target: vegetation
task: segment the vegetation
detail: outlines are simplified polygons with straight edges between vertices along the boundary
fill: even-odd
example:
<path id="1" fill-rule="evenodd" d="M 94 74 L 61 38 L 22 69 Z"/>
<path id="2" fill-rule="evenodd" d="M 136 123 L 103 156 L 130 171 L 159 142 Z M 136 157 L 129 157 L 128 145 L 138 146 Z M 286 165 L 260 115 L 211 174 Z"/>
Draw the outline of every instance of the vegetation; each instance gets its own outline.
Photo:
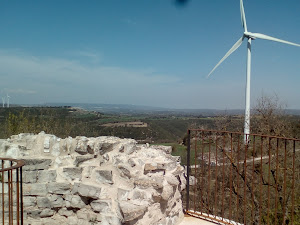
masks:
<path id="1" fill-rule="evenodd" d="M 172 142 L 173 143 L 180 142 L 185 134 L 188 128 L 192 126 L 196 127 L 205 125 L 210 128 L 214 123 L 214 118 L 199 117 L 173 116 L 141 115 L 115 115 L 102 114 L 95 112 L 91 112 L 69 107 L 13 107 L 11 108 L 0 108 L 0 138 L 7 138 L 15 134 L 22 133 L 38 133 L 42 131 L 53 134 L 60 137 L 74 136 L 97 136 L 106 135 L 117 136 L 123 138 L 133 138 L 141 142 L 158 143 Z M 118 126 L 102 126 L 108 123 L 132 122 L 134 121 L 140 121 L 148 124 L 146 127 Z"/>

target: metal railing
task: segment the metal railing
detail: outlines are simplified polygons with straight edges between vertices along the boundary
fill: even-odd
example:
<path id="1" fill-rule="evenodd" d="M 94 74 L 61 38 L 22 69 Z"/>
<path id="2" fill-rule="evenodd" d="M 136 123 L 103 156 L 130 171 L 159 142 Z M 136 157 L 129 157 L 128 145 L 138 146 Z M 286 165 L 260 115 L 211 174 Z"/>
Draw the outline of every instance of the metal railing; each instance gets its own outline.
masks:
<path id="1" fill-rule="evenodd" d="M 8 158 L 0 158 L 0 180 L 1 178 L 0 191 L 1 200 L 0 202 L 2 210 L 1 209 L 0 221 L 4 224 L 10 224 L 8 225 L 17 224 L 23 224 L 23 201 L 22 178 L 22 167 L 25 163 L 21 160 L 17 160 Z"/>
<path id="2" fill-rule="evenodd" d="M 210 130 L 188 130 L 188 137 L 187 162 L 187 185 L 185 199 L 184 198 L 186 212 L 197 216 L 226 224 L 300 224 L 300 163 L 299 159 L 300 149 L 300 140 L 296 139 L 253 134 L 247 135 L 248 144 L 244 144 L 244 136 L 242 133 Z"/>

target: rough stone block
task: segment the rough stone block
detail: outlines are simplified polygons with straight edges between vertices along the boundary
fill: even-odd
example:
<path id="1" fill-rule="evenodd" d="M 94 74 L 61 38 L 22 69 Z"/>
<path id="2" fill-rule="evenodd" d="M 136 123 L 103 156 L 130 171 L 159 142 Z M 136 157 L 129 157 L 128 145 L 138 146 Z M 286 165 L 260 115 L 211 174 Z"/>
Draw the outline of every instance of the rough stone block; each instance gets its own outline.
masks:
<path id="1" fill-rule="evenodd" d="M 66 207 L 69 208 L 75 208 L 80 209 L 85 207 L 86 205 L 85 203 L 80 196 L 76 195 L 72 195 L 70 194 L 71 195 L 66 195 L 65 198 Z"/>
<path id="2" fill-rule="evenodd" d="M 128 195 L 128 199 L 133 200 L 137 200 L 141 201 L 151 199 L 152 195 L 148 192 L 150 191 L 145 190 L 141 190 L 141 189 L 136 188 L 131 191 L 130 191 Z"/>
<path id="3" fill-rule="evenodd" d="M 85 156 L 76 156 L 76 159 L 74 161 L 74 166 L 78 167 L 80 164 L 86 161 L 93 159 L 95 157 L 92 155 L 87 155 Z"/>
<path id="4" fill-rule="evenodd" d="M 55 182 L 56 180 L 57 175 L 55 170 L 40 170 L 42 171 L 38 171 L 38 182 L 40 183 L 44 183 Z"/>
<path id="5" fill-rule="evenodd" d="M 70 191 L 71 185 L 68 183 L 49 183 L 48 185 L 47 183 L 49 193 L 58 194 L 66 194 L 70 193 Z"/>
<path id="6" fill-rule="evenodd" d="M 97 170 L 95 171 L 96 181 L 100 183 L 104 183 L 113 184 L 113 178 L 112 171 L 110 170 Z"/>
<path id="7" fill-rule="evenodd" d="M 65 204 L 65 202 L 63 198 L 59 195 L 56 195 L 54 194 L 49 196 L 49 200 L 53 208 L 59 208 L 64 206 Z"/>
<path id="8" fill-rule="evenodd" d="M 169 170 L 175 169 L 177 165 L 177 162 L 175 161 L 168 161 L 170 162 L 165 162 L 157 163 L 157 165 L 158 169 Z"/>
<path id="9" fill-rule="evenodd" d="M 58 214 L 62 216 L 69 217 L 74 215 L 74 212 L 72 210 L 68 210 L 65 208 L 61 208 L 60 210 L 59 208 Z"/>
<path id="10" fill-rule="evenodd" d="M 99 198 L 101 192 L 101 188 L 93 186 L 80 183 L 75 183 L 73 187 L 72 193 L 75 194 L 79 194 L 81 196 L 95 199 Z"/>
<path id="11" fill-rule="evenodd" d="M 70 167 L 68 168 L 63 168 L 63 172 L 67 178 L 71 178 L 69 179 L 74 180 L 76 179 L 81 180 L 83 168 L 77 167 Z"/>
<path id="12" fill-rule="evenodd" d="M 126 201 L 127 199 L 127 198 L 129 191 L 127 190 L 123 190 L 125 189 L 118 188 L 118 192 L 117 196 L 119 201 Z"/>
<path id="13" fill-rule="evenodd" d="M 38 209 L 32 209 L 28 210 L 25 210 L 25 211 L 29 217 L 36 218 L 40 218 L 40 213 L 41 215 L 42 210 Z"/>
<path id="14" fill-rule="evenodd" d="M 155 162 L 151 162 L 153 163 L 146 163 L 144 167 L 145 172 L 146 171 L 151 171 L 159 169 L 158 168 L 157 163 Z"/>
<path id="15" fill-rule="evenodd" d="M 50 166 L 52 162 L 52 160 L 50 159 L 22 159 L 25 161 L 25 165 L 23 167 L 23 171 L 30 170 L 39 170 L 48 169 Z"/>
<path id="16" fill-rule="evenodd" d="M 51 137 L 50 136 L 46 136 L 44 140 L 44 152 L 50 152 L 49 148 L 50 150 L 50 139 Z"/>
<path id="17" fill-rule="evenodd" d="M 101 146 L 100 150 L 100 154 L 102 155 L 113 150 L 113 145 L 115 144 L 111 143 L 102 143 Z"/>
<path id="18" fill-rule="evenodd" d="M 23 183 L 36 183 L 37 181 L 37 171 L 24 171 L 22 175 L 23 176 L 22 179 Z"/>
<path id="19" fill-rule="evenodd" d="M 173 196 L 174 192 L 174 190 L 172 186 L 166 185 L 165 187 L 164 185 L 163 191 L 161 195 L 163 200 L 166 201 L 168 201 L 171 196 Z"/>
<path id="20" fill-rule="evenodd" d="M 23 184 L 23 195 L 29 195 L 38 196 L 36 195 L 42 196 L 46 195 L 48 192 L 46 184 L 41 184 L 37 183 L 35 184 Z"/>
<path id="21" fill-rule="evenodd" d="M 29 207 L 33 206 L 32 207 L 36 206 L 37 202 L 36 204 L 36 197 L 26 196 L 24 196 L 23 199 L 23 206 L 25 207 Z"/>
<path id="22" fill-rule="evenodd" d="M 46 197 L 37 197 L 36 202 L 37 200 L 37 206 L 40 208 L 50 208 L 52 207 L 51 204 L 50 200 Z"/>
<path id="23" fill-rule="evenodd" d="M 161 150 L 166 153 L 169 154 L 173 153 L 172 152 L 172 146 L 164 146 L 158 145 L 154 145 L 150 147 L 158 150 Z"/>
<path id="24" fill-rule="evenodd" d="M 144 173 L 145 175 L 149 173 L 163 173 L 164 175 L 165 171 L 165 168 L 161 168 L 158 163 L 154 162 L 150 163 L 146 163 L 144 167 Z"/>
<path id="25" fill-rule="evenodd" d="M 172 172 L 172 174 L 175 176 L 183 174 L 184 170 L 184 168 L 182 166 L 178 165 L 177 164 L 176 169 L 175 168 Z"/>
<path id="26" fill-rule="evenodd" d="M 122 201 L 120 203 L 120 208 L 122 212 L 124 217 L 124 221 L 126 222 L 131 221 L 140 217 L 144 215 L 147 209 L 147 206 L 145 205 L 141 205 L 143 206 L 133 204 L 128 202 Z"/>
<path id="27" fill-rule="evenodd" d="M 163 179 L 155 178 L 147 178 L 149 179 L 144 178 L 143 179 L 139 179 L 134 181 L 134 184 L 139 187 L 142 188 L 146 188 L 153 187 L 155 189 L 159 189 L 163 188 Z"/>
<path id="28" fill-rule="evenodd" d="M 42 218 L 46 217 L 50 217 L 54 215 L 55 211 L 48 208 L 46 208 L 42 210 L 40 214 L 41 219 Z"/>
<path id="29" fill-rule="evenodd" d="M 110 212 L 110 206 L 109 201 L 101 200 L 95 200 L 90 203 L 90 204 L 94 212 L 97 212 L 106 213 Z"/>
<path id="30" fill-rule="evenodd" d="M 168 173 L 165 177 L 166 180 L 170 185 L 175 186 L 179 185 L 180 182 L 179 182 L 178 178 L 169 174 Z"/>
<path id="31" fill-rule="evenodd" d="M 88 154 L 87 148 L 87 144 L 88 140 L 86 137 L 78 137 L 75 139 L 79 139 L 77 143 L 77 145 L 75 149 L 75 153 L 76 152 L 83 155 Z"/>
<path id="32" fill-rule="evenodd" d="M 106 216 L 99 214 L 98 216 L 97 214 L 97 219 L 100 223 L 101 221 L 100 225 L 103 224 L 119 225 L 121 225 L 121 219 L 115 216 Z"/>
<path id="33" fill-rule="evenodd" d="M 67 218 L 67 224 L 70 225 L 78 225 L 78 223 L 79 225 L 78 220 L 76 216 L 71 216 Z"/>
<path id="34" fill-rule="evenodd" d="M 129 178 L 130 179 L 131 178 L 131 174 L 129 168 L 127 166 L 123 165 L 119 165 L 118 168 L 122 177 Z"/>

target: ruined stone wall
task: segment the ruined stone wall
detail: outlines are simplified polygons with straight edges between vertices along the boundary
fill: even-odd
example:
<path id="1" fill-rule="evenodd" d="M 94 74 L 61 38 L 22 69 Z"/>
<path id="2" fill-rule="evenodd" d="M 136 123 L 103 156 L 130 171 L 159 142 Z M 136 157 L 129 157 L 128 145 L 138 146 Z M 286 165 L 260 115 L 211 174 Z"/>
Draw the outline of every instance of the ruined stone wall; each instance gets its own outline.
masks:
<path id="1" fill-rule="evenodd" d="M 177 158 L 170 155 L 171 147 L 142 145 L 138 145 L 134 139 L 122 139 L 115 137 L 101 137 L 93 138 L 81 137 L 61 139 L 55 136 L 42 132 L 37 135 L 29 134 L 21 134 L 13 136 L 9 139 L 0 141 L 0 156 L 20 159 L 24 159 L 26 164 L 23 168 L 23 182 L 25 218 L 25 224 L 88 224 L 117 225 L 121 224 L 152 225 L 169 225 L 178 224 L 183 218 L 181 197 L 180 192 L 185 186 L 185 180 L 183 174 L 183 169 L 180 165 Z"/>

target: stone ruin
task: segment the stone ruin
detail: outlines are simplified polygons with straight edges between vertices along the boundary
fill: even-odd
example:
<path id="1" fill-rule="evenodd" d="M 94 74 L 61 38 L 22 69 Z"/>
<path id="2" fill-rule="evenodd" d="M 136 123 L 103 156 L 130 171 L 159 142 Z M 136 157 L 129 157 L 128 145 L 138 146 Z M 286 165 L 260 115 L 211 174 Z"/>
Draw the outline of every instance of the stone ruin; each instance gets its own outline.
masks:
<path id="1" fill-rule="evenodd" d="M 172 225 L 179 224 L 183 218 L 182 200 L 180 192 L 185 188 L 186 182 L 183 174 L 185 170 L 180 165 L 178 157 L 171 156 L 171 147 L 159 146 L 139 145 L 134 139 L 122 139 L 115 137 L 104 137 L 89 138 L 81 136 L 74 138 L 70 137 L 63 139 L 42 132 L 37 135 L 31 134 L 23 134 L 15 135 L 6 140 L 0 140 L 0 156 L 24 160 L 23 174 L 24 224 L 78 224 L 82 225 L 89 224 L 114 225 Z"/>

